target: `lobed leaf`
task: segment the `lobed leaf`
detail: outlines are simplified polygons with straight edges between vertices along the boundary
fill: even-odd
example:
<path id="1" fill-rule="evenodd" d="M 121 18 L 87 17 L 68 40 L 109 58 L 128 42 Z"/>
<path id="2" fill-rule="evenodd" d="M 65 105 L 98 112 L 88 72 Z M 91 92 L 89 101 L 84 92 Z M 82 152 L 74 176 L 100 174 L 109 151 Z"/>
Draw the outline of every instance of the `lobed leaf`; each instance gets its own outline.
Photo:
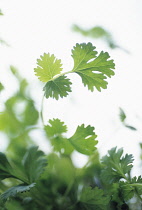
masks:
<path id="1" fill-rule="evenodd" d="M 99 142 L 96 139 L 97 135 L 95 134 L 93 130 L 94 130 L 94 127 L 91 127 L 89 124 L 86 128 L 83 123 L 82 125 L 77 127 L 75 134 L 70 138 L 69 139 L 70 142 L 77 151 L 83 154 L 89 155 L 93 154 L 96 149 L 95 145 Z"/>
<path id="2" fill-rule="evenodd" d="M 17 196 L 18 193 L 22 193 L 28 191 L 35 186 L 35 183 L 33 183 L 29 185 L 23 185 L 23 184 L 16 186 L 12 187 L 7 190 L 2 194 L 0 196 L 0 200 L 6 201 L 8 198 Z"/>
<path id="3" fill-rule="evenodd" d="M 62 70 L 61 65 L 62 67 L 61 61 L 60 59 L 56 59 L 54 55 L 53 54 L 51 55 L 48 53 L 47 55 L 45 52 L 43 56 L 40 56 L 40 59 L 37 59 L 37 66 L 34 70 L 40 81 L 44 82 L 48 82 L 48 81 L 53 79 L 54 76 L 60 74 L 60 73 Z"/>
<path id="4" fill-rule="evenodd" d="M 12 170 L 13 170 L 12 167 L 6 157 L 4 153 L 0 152 L 0 180 L 3 179 L 11 177 L 13 177 Z"/>
<path id="5" fill-rule="evenodd" d="M 105 79 L 114 75 L 114 71 L 113 70 L 115 67 L 113 60 L 108 60 L 110 57 L 108 53 L 102 51 L 97 57 L 98 52 L 94 49 L 97 48 L 93 46 L 92 43 L 89 42 L 89 43 L 76 44 L 72 51 L 72 56 L 74 60 L 74 67 L 72 71 L 77 73 L 82 79 L 84 86 L 88 86 L 88 89 L 92 91 L 93 91 L 95 86 L 98 91 L 101 91 L 101 87 L 105 89 L 107 87 L 107 83 Z"/>
<path id="6" fill-rule="evenodd" d="M 38 150 L 38 147 L 34 146 L 30 148 L 25 155 L 23 159 L 23 165 L 25 170 L 24 171 L 29 183 L 32 183 L 36 181 L 40 176 L 43 172 L 44 171 L 44 167 L 47 165 L 47 161 L 45 157 L 44 158 L 44 153 L 42 151 Z"/>
<path id="7" fill-rule="evenodd" d="M 80 197 L 80 201 L 86 204 L 90 204 L 93 205 L 94 208 L 92 209 L 105 209 L 103 210 L 107 209 L 107 205 L 109 204 L 110 198 L 110 197 L 105 195 L 103 190 L 98 188 L 99 187 L 96 187 L 92 189 L 91 187 L 88 187 L 83 189 Z"/>
<path id="8" fill-rule="evenodd" d="M 73 147 L 68 140 L 68 139 L 63 136 L 63 134 L 67 132 L 67 126 L 63 124 L 65 123 L 63 122 L 62 122 L 58 119 L 52 119 L 54 120 L 49 120 L 49 125 L 46 125 L 45 128 L 46 133 L 54 149 L 54 151 L 55 151 L 66 154 L 70 154 L 72 153 L 74 149 Z"/>
<path id="9" fill-rule="evenodd" d="M 126 154 L 125 156 L 122 156 L 123 152 L 123 149 L 121 148 L 117 150 L 117 147 L 115 147 L 108 151 L 108 155 L 107 155 L 102 158 L 102 162 L 104 166 L 104 169 L 102 173 L 102 179 L 107 182 L 111 183 L 120 179 L 123 178 L 125 179 L 126 178 L 125 175 L 130 173 L 131 170 L 133 166 L 132 164 L 134 159 L 133 160 L 133 156 L 130 154 L 131 155 Z"/>
<path id="10" fill-rule="evenodd" d="M 57 78 L 57 79 L 49 81 L 50 82 L 47 82 L 43 89 L 45 92 L 45 97 L 47 98 L 51 97 L 56 99 L 57 100 L 58 100 L 60 96 L 62 98 L 67 96 L 69 91 L 70 92 L 71 92 L 71 88 L 70 85 L 72 84 L 69 79 L 65 76 L 61 76 Z"/>

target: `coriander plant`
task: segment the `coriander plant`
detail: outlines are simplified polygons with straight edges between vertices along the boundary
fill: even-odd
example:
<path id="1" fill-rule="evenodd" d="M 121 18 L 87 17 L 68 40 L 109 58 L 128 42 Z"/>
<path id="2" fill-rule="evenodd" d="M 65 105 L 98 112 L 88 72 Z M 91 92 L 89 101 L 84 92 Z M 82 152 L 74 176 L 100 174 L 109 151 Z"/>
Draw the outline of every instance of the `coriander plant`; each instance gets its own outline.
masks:
<path id="1" fill-rule="evenodd" d="M 0 131 L 7 133 L 10 143 L 7 149 L 7 154 L 0 152 L 0 209 L 5 210 L 62 210 L 92 210 L 141 209 L 142 193 L 142 176 L 132 177 L 131 173 L 134 157 L 130 154 L 124 154 L 123 149 L 115 147 L 109 150 L 107 154 L 101 159 L 97 148 L 98 138 L 95 132 L 95 128 L 90 125 L 86 126 L 83 124 L 78 126 L 74 134 L 68 138 L 65 136 L 68 130 L 66 124 L 59 119 L 50 119 L 43 127 L 46 138 L 52 146 L 51 152 L 46 154 L 37 147 L 29 134 L 32 129 L 37 129 L 37 123 L 39 116 L 30 95 L 26 91 L 27 85 L 26 81 L 19 76 L 15 68 L 11 67 L 12 72 L 19 82 L 19 89 L 17 93 L 6 101 L 5 108 L 0 115 Z M 74 65 L 69 72 L 63 72 L 61 61 L 53 55 L 44 53 L 37 61 L 37 66 L 34 70 L 36 75 L 44 84 L 43 91 L 46 98 L 50 97 L 57 100 L 66 96 L 72 91 L 71 82 L 67 75 L 74 73 L 78 74 L 81 78 L 83 85 L 93 92 L 95 89 L 99 91 L 107 88 L 107 79 L 114 75 L 115 64 L 107 52 L 97 52 L 95 47 L 90 43 L 83 43 L 81 44 L 76 44 L 72 51 L 72 57 L 74 61 Z M 78 168 L 73 164 L 72 155 L 75 150 L 83 154 L 88 156 L 88 161 L 82 168 Z M 16 105 L 20 100 L 26 104 L 22 113 L 18 117 L 18 113 L 13 111 Z"/>

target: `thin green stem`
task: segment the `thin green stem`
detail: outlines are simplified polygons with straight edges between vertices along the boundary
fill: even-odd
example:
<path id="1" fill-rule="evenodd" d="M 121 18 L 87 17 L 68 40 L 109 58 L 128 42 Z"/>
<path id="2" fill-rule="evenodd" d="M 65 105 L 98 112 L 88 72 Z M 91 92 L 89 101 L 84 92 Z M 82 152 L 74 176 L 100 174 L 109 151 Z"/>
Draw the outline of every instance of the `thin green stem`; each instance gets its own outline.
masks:
<path id="1" fill-rule="evenodd" d="M 44 99 L 44 95 L 43 95 L 41 103 L 41 113 L 40 111 L 41 120 L 44 128 L 45 123 L 44 125 L 43 111 Z"/>
<path id="2" fill-rule="evenodd" d="M 142 187 L 142 184 L 140 183 L 134 183 L 132 184 L 128 184 L 135 187 Z"/>
<path id="3" fill-rule="evenodd" d="M 50 80 L 48 81 L 53 81 L 61 76 L 63 76 L 70 73 L 73 73 L 72 69 L 71 71 L 64 72 L 54 77 Z"/>

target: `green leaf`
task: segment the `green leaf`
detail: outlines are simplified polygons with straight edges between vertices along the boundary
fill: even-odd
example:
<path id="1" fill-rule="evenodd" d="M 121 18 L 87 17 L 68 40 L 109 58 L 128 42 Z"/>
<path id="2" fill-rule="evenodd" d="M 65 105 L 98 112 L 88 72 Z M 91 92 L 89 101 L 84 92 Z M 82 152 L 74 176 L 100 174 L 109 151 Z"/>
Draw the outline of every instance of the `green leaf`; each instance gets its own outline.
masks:
<path id="1" fill-rule="evenodd" d="M 70 85 L 72 84 L 69 79 L 65 76 L 61 76 L 56 79 L 52 81 L 47 82 L 43 89 L 45 92 L 45 97 L 47 98 L 51 97 L 56 99 L 57 100 L 58 100 L 60 96 L 62 98 L 67 96 L 69 91 L 70 92 L 71 92 L 71 88 Z"/>
<path id="2" fill-rule="evenodd" d="M 83 154 L 89 155 L 93 154 L 96 149 L 95 145 L 99 142 L 96 139 L 97 135 L 95 134 L 93 130 L 94 130 L 94 127 L 91 127 L 89 124 L 86 128 L 83 123 L 82 125 L 77 127 L 75 134 L 70 138 L 69 139 L 70 142 L 77 151 Z"/>
<path id="3" fill-rule="evenodd" d="M 115 147 L 108 151 L 108 155 L 107 155 L 102 158 L 102 162 L 104 166 L 104 170 L 102 172 L 102 179 L 106 182 L 111 183 L 120 179 L 123 178 L 125 179 L 126 177 L 125 175 L 130 173 L 131 169 L 134 166 L 132 165 L 134 158 L 133 160 L 133 156 L 130 154 L 131 155 L 126 154 L 125 156 L 122 156 L 123 152 L 123 149 L 121 148 L 117 150 L 117 147 Z"/>
<path id="4" fill-rule="evenodd" d="M 25 175 L 26 175 L 29 182 L 30 183 L 32 183 L 36 181 L 40 176 L 43 172 L 46 165 L 47 165 L 47 161 L 45 157 L 44 158 L 44 153 L 42 151 L 38 150 L 38 147 L 34 146 L 30 148 L 25 155 L 23 159 L 23 164 L 25 171 Z"/>
<path id="5" fill-rule="evenodd" d="M 121 122 L 124 122 L 126 118 L 126 115 L 123 109 L 121 108 L 119 108 L 119 115 Z"/>
<path id="6" fill-rule="evenodd" d="M 142 195 L 142 177 L 140 176 L 136 177 L 136 176 L 132 178 L 131 182 L 131 186 L 135 187 L 136 190 L 139 195 Z"/>
<path id="7" fill-rule="evenodd" d="M 51 120 L 50 118 L 49 123 L 50 125 L 45 126 L 45 129 L 48 136 L 51 137 L 57 136 L 59 135 L 67 132 L 67 126 L 63 124 L 65 123 L 63 121 L 62 123 L 59 119 L 55 119 Z"/>
<path id="8" fill-rule="evenodd" d="M 129 128 L 130 130 L 137 131 L 137 129 L 135 127 L 125 124 L 125 127 Z"/>
<path id="9" fill-rule="evenodd" d="M 48 53 L 47 55 L 45 52 L 43 56 L 40 56 L 40 59 L 37 59 L 37 64 L 38 66 L 34 70 L 40 81 L 44 82 L 48 82 L 48 81 L 53 79 L 54 76 L 60 74 L 60 73 L 62 70 L 61 65 L 62 67 L 61 61 L 60 59 L 56 59 L 54 55 L 53 54 L 51 55 Z"/>
<path id="10" fill-rule="evenodd" d="M 92 189 L 91 187 L 88 187 L 83 189 L 81 194 L 80 201 L 86 204 L 90 204 L 94 205 L 94 209 L 98 209 L 98 207 L 100 207 L 99 209 L 107 209 L 107 207 L 108 203 L 109 205 L 110 197 L 105 195 L 103 190 L 98 188 L 99 187 L 96 187 Z"/>
<path id="11" fill-rule="evenodd" d="M 95 86 L 98 91 L 101 91 L 101 88 L 104 88 L 104 90 L 107 86 L 107 82 L 105 79 L 114 75 L 114 71 L 112 69 L 116 68 L 115 67 L 113 60 L 108 60 L 110 56 L 109 55 L 107 52 L 103 52 L 103 50 L 97 57 L 98 52 L 94 49 L 97 48 L 93 46 L 92 43 L 83 43 L 81 44 L 76 44 L 76 45 L 72 51 L 72 56 L 74 60 L 74 67 L 72 71 L 75 72 L 81 76 L 84 86 L 88 86 L 88 89 L 92 91 L 93 91 Z"/>
<path id="12" fill-rule="evenodd" d="M 12 167 L 6 157 L 5 154 L 4 155 L 1 151 L 0 153 L 0 180 L 3 179 L 11 177 L 13 177 L 12 170 L 13 170 Z"/>
<path id="13" fill-rule="evenodd" d="M 132 187 L 129 183 L 121 181 L 120 183 L 120 187 L 121 191 L 120 189 L 121 195 L 121 196 L 123 199 L 123 200 L 127 201 L 132 198 L 133 198 L 134 194 L 135 194 L 135 190 L 134 187 Z"/>
<path id="14" fill-rule="evenodd" d="M 23 184 L 16 186 L 10 188 L 2 194 L 0 195 L 0 199 L 4 201 L 6 201 L 8 198 L 17 196 L 18 193 L 22 193 L 28 191 L 35 186 L 35 183 L 33 183 L 29 185 L 23 185 Z"/>
<path id="15" fill-rule="evenodd" d="M 54 120 L 49 120 L 49 125 L 45 126 L 45 130 L 48 137 L 54 149 L 54 151 L 55 151 L 65 154 L 70 154 L 72 153 L 74 149 L 73 147 L 68 140 L 68 139 L 63 136 L 63 134 L 67 132 L 67 126 L 63 124 L 65 123 L 63 122 L 62 122 L 58 119 L 52 119 Z"/>
<path id="16" fill-rule="evenodd" d="M 0 152 L 0 180 L 7 178 L 15 178 L 25 182 L 27 182 L 27 181 L 24 174 L 22 172 L 20 167 L 16 166 L 12 163 L 10 163 L 5 155 L 6 154 L 4 154 Z"/>
<path id="17" fill-rule="evenodd" d="M 26 101 L 28 103 L 26 103 L 24 112 L 22 112 L 21 117 L 22 117 L 22 121 L 25 125 L 26 126 L 32 125 L 36 124 L 37 121 L 39 116 L 38 112 L 35 107 L 34 102 L 32 99 L 30 99 Z"/>

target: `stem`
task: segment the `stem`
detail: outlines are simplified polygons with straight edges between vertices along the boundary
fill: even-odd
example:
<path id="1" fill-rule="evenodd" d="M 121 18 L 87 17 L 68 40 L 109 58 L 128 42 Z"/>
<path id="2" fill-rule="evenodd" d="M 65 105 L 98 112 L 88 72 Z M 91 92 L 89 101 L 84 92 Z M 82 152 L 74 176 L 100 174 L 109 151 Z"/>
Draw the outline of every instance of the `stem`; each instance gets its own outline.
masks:
<path id="1" fill-rule="evenodd" d="M 44 128 L 45 123 L 44 125 L 43 111 L 44 98 L 44 95 L 43 95 L 41 103 L 41 113 L 40 111 L 41 120 Z"/>
<path id="2" fill-rule="evenodd" d="M 140 183 L 134 183 L 132 184 L 128 184 L 135 187 L 142 187 L 142 184 Z"/>
<path id="3" fill-rule="evenodd" d="M 53 81 L 61 76 L 64 76 L 66 74 L 73 73 L 72 69 L 71 71 L 68 71 L 60 74 L 54 77 L 50 80 L 48 81 Z"/>
<path id="4" fill-rule="evenodd" d="M 43 115 L 43 109 L 44 99 L 44 95 L 43 95 L 41 103 L 41 113 L 40 111 L 41 120 L 44 128 L 45 125 Z M 72 69 L 71 71 L 68 71 L 60 74 L 54 77 L 50 80 L 47 82 L 52 81 L 53 81 L 61 76 L 65 75 L 66 74 L 73 73 Z"/>

